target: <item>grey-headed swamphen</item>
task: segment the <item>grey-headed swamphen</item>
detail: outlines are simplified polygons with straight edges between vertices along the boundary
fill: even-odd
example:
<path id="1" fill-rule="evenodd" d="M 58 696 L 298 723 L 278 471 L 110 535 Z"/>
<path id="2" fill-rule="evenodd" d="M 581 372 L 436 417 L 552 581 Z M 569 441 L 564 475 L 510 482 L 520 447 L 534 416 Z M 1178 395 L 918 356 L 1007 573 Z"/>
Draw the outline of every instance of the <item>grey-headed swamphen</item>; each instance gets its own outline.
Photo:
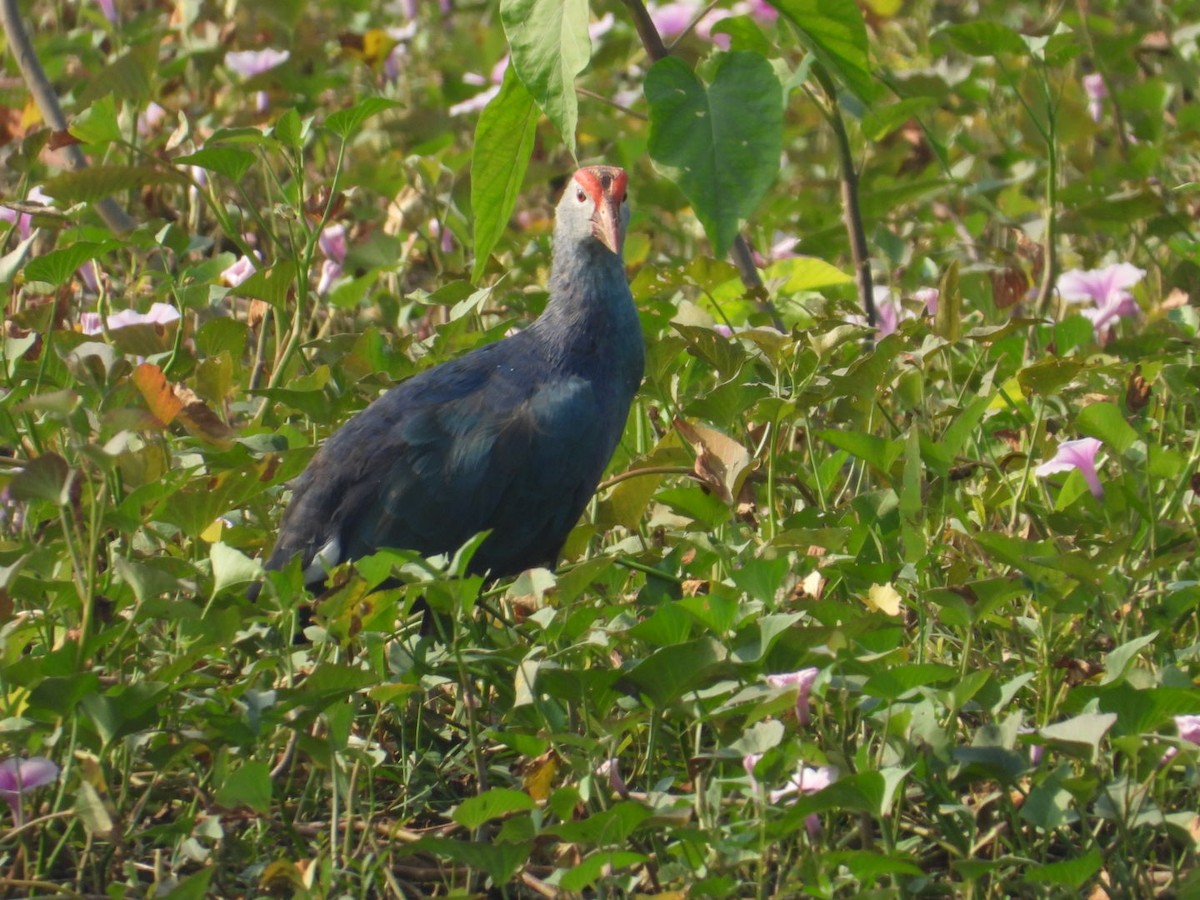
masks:
<path id="1" fill-rule="evenodd" d="M 537 565 L 553 566 L 567 536 L 588 503 L 619 440 L 644 369 L 643 338 L 621 256 L 628 218 L 625 170 L 594 165 L 576 171 L 557 207 L 548 303 L 543 314 L 525 330 L 430 369 L 390 389 L 331 436 L 296 481 L 267 569 L 277 569 L 299 555 L 309 587 L 323 583 L 327 568 L 386 547 L 416 550 L 426 555 L 452 552 L 481 531 L 491 531 L 470 562 L 472 571 L 503 577 Z"/>

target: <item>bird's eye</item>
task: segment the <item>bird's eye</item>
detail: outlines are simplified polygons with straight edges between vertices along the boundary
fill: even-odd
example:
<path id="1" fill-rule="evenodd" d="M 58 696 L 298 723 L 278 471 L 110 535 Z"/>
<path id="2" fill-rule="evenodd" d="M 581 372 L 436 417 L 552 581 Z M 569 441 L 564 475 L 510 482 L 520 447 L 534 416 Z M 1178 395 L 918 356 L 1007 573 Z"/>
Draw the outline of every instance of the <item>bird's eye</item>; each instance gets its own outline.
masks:
<path id="1" fill-rule="evenodd" d="M 584 190 L 580 188 L 577 191 L 576 195 L 579 202 L 582 203 L 586 200 L 586 194 Z"/>

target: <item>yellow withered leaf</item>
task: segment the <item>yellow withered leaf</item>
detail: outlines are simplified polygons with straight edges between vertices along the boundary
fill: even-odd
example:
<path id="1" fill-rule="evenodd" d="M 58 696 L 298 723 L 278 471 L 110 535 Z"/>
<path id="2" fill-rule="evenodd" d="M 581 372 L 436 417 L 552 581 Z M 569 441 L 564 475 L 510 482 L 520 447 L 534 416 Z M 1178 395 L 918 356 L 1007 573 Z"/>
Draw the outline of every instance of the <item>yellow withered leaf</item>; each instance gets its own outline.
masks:
<path id="1" fill-rule="evenodd" d="M 864 601 L 870 611 L 879 611 L 892 616 L 900 616 L 901 606 L 901 596 L 890 583 L 884 585 L 872 584 Z"/>

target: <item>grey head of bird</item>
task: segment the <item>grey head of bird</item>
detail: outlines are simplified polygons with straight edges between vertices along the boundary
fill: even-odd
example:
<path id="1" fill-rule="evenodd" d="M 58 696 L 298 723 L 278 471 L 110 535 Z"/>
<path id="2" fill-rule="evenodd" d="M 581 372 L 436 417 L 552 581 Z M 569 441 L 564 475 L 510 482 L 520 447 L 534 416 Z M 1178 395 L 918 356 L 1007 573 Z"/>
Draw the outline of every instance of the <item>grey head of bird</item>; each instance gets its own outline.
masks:
<path id="1" fill-rule="evenodd" d="M 621 257 L 629 216 L 629 208 L 625 201 L 628 176 L 620 167 L 598 165 L 580 168 L 568 184 L 556 210 L 556 242 L 576 245 L 593 238 L 618 257 Z"/>

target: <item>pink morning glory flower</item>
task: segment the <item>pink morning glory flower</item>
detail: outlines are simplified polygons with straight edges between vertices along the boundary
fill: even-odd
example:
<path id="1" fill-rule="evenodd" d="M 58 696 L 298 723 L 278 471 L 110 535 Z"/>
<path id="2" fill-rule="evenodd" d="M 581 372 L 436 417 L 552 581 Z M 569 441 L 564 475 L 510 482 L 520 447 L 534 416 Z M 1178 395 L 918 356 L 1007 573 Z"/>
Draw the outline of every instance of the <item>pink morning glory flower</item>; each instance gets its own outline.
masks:
<path id="1" fill-rule="evenodd" d="M 828 787 L 838 779 L 839 771 L 836 766 L 825 765 L 816 767 L 801 766 L 783 787 L 768 792 L 768 799 L 772 804 L 804 794 L 816 793 Z M 753 772 L 762 754 L 747 754 L 743 759 L 743 765 L 753 786 L 758 787 Z M 805 822 L 808 833 L 814 837 L 820 832 L 820 824 L 818 816 L 814 813 L 806 817 Z"/>
<path id="2" fill-rule="evenodd" d="M 110 330 L 115 330 L 134 325 L 142 325 L 146 324 L 164 326 L 174 323 L 181 318 L 179 311 L 169 304 L 154 302 L 146 313 L 139 313 L 131 309 L 114 314 L 107 317 L 107 325 Z"/>
<path id="3" fill-rule="evenodd" d="M 1099 123 L 1103 116 L 1103 102 L 1108 96 L 1107 88 L 1102 75 L 1098 73 L 1092 73 L 1082 77 L 1082 84 L 1088 99 L 1088 107 L 1090 115 L 1094 122 Z"/>
<path id="4" fill-rule="evenodd" d="M 80 330 L 84 335 L 91 336 L 101 334 L 103 330 L 103 322 L 100 314 L 95 312 L 83 312 L 80 316 Z"/>
<path id="5" fill-rule="evenodd" d="M 286 50 L 281 51 L 270 48 L 259 50 L 237 51 L 226 52 L 225 64 L 233 71 L 244 78 L 249 78 L 263 73 L 282 64 L 290 58 L 290 52 Z"/>
<path id="6" fill-rule="evenodd" d="M 826 765 L 814 768 L 806 766 L 801 766 L 784 787 L 770 792 L 768 796 L 772 803 L 776 803 L 790 796 L 815 793 L 826 788 L 837 780 L 839 772 L 837 767 Z"/>
<path id="7" fill-rule="evenodd" d="M 326 257 L 321 266 L 321 272 L 317 288 L 317 294 L 322 295 L 327 294 L 335 280 L 341 276 L 343 271 L 343 264 L 348 251 L 345 226 L 341 224 L 334 224 L 325 228 L 318 239 L 319 248 Z"/>
<path id="8" fill-rule="evenodd" d="M 1200 745 L 1200 715 L 1178 715 L 1173 718 L 1181 738 L 1194 744 Z"/>
<path id="9" fill-rule="evenodd" d="M 226 53 L 225 64 L 233 71 L 244 78 L 251 78 L 277 67 L 290 58 L 290 52 L 285 50 L 281 51 L 270 48 L 260 50 L 242 51 L 231 51 Z M 256 107 L 259 112 L 264 112 L 268 106 L 267 92 L 259 90 L 256 96 Z"/>
<path id="10" fill-rule="evenodd" d="M 31 757 L 27 759 L 8 758 L 0 762 L 0 797 L 7 801 L 12 811 L 15 823 L 19 826 L 23 821 L 21 802 L 23 795 L 30 790 L 56 781 L 59 775 L 59 767 L 49 759 L 38 757 Z"/>
<path id="11" fill-rule="evenodd" d="M 1035 468 L 1034 474 L 1041 477 L 1077 469 L 1081 472 L 1093 496 L 1100 499 L 1103 495 L 1103 489 L 1096 470 L 1095 458 L 1103 443 L 1094 437 L 1061 442 L 1054 457 Z"/>
<path id="12" fill-rule="evenodd" d="M 749 0 L 748 7 L 749 14 L 757 21 L 761 24 L 766 25 L 774 24 L 778 17 L 778 11 L 769 3 L 764 0 Z"/>
<path id="13" fill-rule="evenodd" d="M 797 718 L 801 725 L 807 725 L 810 720 L 809 697 L 812 687 L 820 673 L 819 668 L 809 667 L 796 672 L 770 675 L 765 675 L 765 680 L 770 687 L 777 689 L 795 688 L 797 692 L 796 707 Z"/>
<path id="14" fill-rule="evenodd" d="M 1129 289 L 1138 283 L 1146 275 L 1146 271 L 1128 263 L 1120 263 L 1094 270 L 1070 270 L 1059 275 L 1056 287 L 1065 302 L 1074 304 L 1091 302 L 1095 306 L 1082 312 L 1091 320 L 1098 339 L 1103 338 L 1118 317 L 1131 317 L 1137 314 L 1139 308 Z"/>
<path id="15" fill-rule="evenodd" d="M 221 272 L 221 278 L 231 287 L 236 287 L 248 279 L 256 270 L 254 263 L 248 256 L 243 255 L 234 263 Z"/>
<path id="16" fill-rule="evenodd" d="M 887 286 L 873 285 L 873 295 L 876 309 L 877 337 L 881 339 L 895 332 L 901 322 L 915 318 L 916 313 L 902 305 L 900 300 Z M 924 304 L 925 315 L 933 315 L 937 312 L 940 294 L 937 288 L 919 288 L 911 294 L 912 298 Z M 865 324 L 865 317 L 858 315 L 848 317 L 848 321 L 858 324 Z"/>
<path id="17" fill-rule="evenodd" d="M 344 262 L 348 250 L 345 225 L 340 224 L 335 224 L 325 227 L 318 239 L 318 246 L 327 259 L 332 260 L 340 264 Z"/>

